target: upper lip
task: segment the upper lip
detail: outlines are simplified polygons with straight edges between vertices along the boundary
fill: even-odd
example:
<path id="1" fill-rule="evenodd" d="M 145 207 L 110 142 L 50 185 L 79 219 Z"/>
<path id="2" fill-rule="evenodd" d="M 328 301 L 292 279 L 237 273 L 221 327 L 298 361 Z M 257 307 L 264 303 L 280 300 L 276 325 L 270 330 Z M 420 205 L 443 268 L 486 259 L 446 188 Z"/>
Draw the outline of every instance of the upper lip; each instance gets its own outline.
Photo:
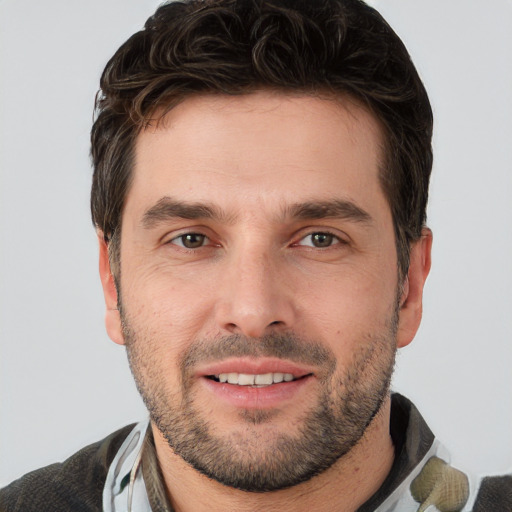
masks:
<path id="1" fill-rule="evenodd" d="M 227 373 L 238 373 L 255 375 L 273 373 L 287 373 L 292 374 L 295 378 L 299 378 L 314 373 L 313 368 L 290 361 L 277 358 L 234 358 L 206 364 L 197 370 L 196 374 L 198 377 L 202 377 L 222 374 Z"/>

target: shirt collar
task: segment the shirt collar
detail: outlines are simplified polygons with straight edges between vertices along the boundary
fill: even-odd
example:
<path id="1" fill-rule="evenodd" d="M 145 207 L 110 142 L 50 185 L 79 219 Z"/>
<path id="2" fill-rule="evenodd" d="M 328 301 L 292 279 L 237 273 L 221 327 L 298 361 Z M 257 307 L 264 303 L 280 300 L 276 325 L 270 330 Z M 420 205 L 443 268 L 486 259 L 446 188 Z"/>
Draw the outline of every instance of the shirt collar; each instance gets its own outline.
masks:
<path id="1" fill-rule="evenodd" d="M 439 459 L 443 462 L 449 460 L 449 455 L 436 439 L 417 409 L 409 400 L 396 392 L 392 396 L 390 432 L 395 448 L 395 458 L 391 471 L 377 492 L 359 508 L 357 512 L 392 512 L 400 502 L 400 510 L 415 510 L 420 502 L 415 500 L 410 490 L 412 483 L 429 461 L 433 458 Z M 140 512 L 172 512 L 172 507 L 166 493 L 164 480 L 158 463 L 152 431 L 149 427 L 149 421 L 145 420 L 135 426 L 120 448 L 109 469 L 103 495 L 103 505 L 105 512 L 135 511 Z"/>

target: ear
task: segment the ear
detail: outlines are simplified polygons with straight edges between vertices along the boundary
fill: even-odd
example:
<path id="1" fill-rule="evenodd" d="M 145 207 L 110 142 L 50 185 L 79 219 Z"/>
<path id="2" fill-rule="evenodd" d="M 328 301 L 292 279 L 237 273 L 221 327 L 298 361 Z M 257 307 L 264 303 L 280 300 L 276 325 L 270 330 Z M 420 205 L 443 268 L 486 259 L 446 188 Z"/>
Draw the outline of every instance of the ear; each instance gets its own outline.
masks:
<path id="1" fill-rule="evenodd" d="M 397 347 L 403 347 L 409 344 L 413 339 L 419 327 L 422 316 L 422 310 L 423 288 L 431 266 L 432 231 L 429 228 L 423 228 L 421 238 L 411 246 L 409 270 L 403 285 L 403 291 L 400 299 L 399 322 L 397 336 Z"/>
<path id="2" fill-rule="evenodd" d="M 123 338 L 120 314 L 118 310 L 118 298 L 114 278 L 111 269 L 108 251 L 108 246 L 101 231 L 98 231 L 99 253 L 99 270 L 104 296 L 106 306 L 105 319 L 106 330 L 111 340 L 120 345 L 124 345 L 124 336 Z"/>

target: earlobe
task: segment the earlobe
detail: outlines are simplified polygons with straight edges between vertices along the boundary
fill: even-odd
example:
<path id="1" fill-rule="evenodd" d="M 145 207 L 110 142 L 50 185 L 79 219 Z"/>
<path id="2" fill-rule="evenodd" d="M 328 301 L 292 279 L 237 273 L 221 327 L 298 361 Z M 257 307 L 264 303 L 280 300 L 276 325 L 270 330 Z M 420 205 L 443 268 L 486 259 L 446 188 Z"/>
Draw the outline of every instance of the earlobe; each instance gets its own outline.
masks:
<path id="1" fill-rule="evenodd" d="M 101 231 L 98 232 L 99 252 L 99 270 L 104 296 L 106 308 L 105 317 L 105 323 L 107 332 L 112 341 L 118 344 L 124 345 L 124 338 L 122 332 L 122 327 L 120 315 L 118 308 L 118 300 L 117 291 L 109 260 L 108 246 Z"/>
<path id="2" fill-rule="evenodd" d="M 402 293 L 400 298 L 399 321 L 397 336 L 397 347 L 403 347 L 409 344 L 413 339 L 419 327 L 422 316 L 423 290 L 425 282 L 429 273 L 431 265 L 432 231 L 427 228 L 423 228 L 421 238 L 411 246 L 409 267 L 408 274 L 404 282 Z"/>

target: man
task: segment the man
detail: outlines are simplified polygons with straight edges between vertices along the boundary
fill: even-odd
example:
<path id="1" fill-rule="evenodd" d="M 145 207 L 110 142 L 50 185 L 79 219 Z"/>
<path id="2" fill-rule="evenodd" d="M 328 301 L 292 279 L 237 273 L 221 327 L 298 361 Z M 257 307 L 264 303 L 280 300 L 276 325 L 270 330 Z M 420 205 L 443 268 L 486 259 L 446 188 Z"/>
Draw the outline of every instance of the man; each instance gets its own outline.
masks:
<path id="1" fill-rule="evenodd" d="M 426 510 L 431 504 L 441 510 L 510 510 L 510 476 L 475 482 L 447 463 L 447 457 L 416 409 L 406 398 L 388 393 L 396 350 L 412 341 L 421 320 L 422 289 L 430 267 L 431 234 L 424 222 L 431 162 L 432 117 L 427 95 L 402 43 L 379 15 L 360 1 L 325 2 L 190 2 L 165 5 L 110 60 L 102 77 L 97 118 L 91 135 L 94 176 L 91 205 L 100 245 L 100 271 L 107 309 L 106 324 L 111 339 L 127 347 L 130 365 L 152 421 L 125 428 L 57 465 L 32 473 L 3 490 L 0 503 L 7 510 L 280 510 Z"/>

